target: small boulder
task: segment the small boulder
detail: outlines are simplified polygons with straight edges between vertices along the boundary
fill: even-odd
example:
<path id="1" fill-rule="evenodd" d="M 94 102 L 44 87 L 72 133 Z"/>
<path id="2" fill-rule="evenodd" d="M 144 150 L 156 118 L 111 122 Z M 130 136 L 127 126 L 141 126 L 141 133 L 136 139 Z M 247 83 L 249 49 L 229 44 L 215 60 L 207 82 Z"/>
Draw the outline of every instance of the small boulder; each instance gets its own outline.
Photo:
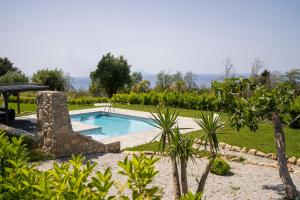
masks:
<path id="1" fill-rule="evenodd" d="M 272 153 L 271 159 L 276 160 L 277 160 L 277 154 Z"/>
<path id="2" fill-rule="evenodd" d="M 300 166 L 300 158 L 299 158 L 296 163 L 297 166 Z"/>
<path id="3" fill-rule="evenodd" d="M 296 164 L 297 160 L 298 159 L 294 156 L 293 156 L 289 158 L 288 159 L 287 161 L 289 162 L 287 163 Z"/>
<path id="4" fill-rule="evenodd" d="M 267 153 L 265 156 L 265 158 L 272 158 L 272 153 Z"/>
<path id="5" fill-rule="evenodd" d="M 247 153 L 247 148 L 245 147 L 244 146 L 241 150 L 242 153 Z"/>
<path id="6" fill-rule="evenodd" d="M 247 152 L 251 155 L 256 155 L 257 151 L 256 149 L 251 149 Z"/>
<path id="7" fill-rule="evenodd" d="M 221 142 L 218 143 L 218 144 L 220 148 L 224 149 L 226 145 L 225 143 Z"/>
<path id="8" fill-rule="evenodd" d="M 263 157 L 265 157 L 266 154 L 264 152 L 258 151 L 256 152 L 256 156 Z"/>
<path id="9" fill-rule="evenodd" d="M 236 146 L 232 146 L 231 150 L 234 151 L 238 152 L 242 149 L 240 147 Z"/>
<path id="10" fill-rule="evenodd" d="M 232 146 L 228 144 L 226 144 L 225 147 L 226 150 L 231 150 Z"/>
<path id="11" fill-rule="evenodd" d="M 272 164 L 271 162 L 270 167 L 277 168 L 278 168 L 278 163 L 276 162 L 273 163 Z"/>

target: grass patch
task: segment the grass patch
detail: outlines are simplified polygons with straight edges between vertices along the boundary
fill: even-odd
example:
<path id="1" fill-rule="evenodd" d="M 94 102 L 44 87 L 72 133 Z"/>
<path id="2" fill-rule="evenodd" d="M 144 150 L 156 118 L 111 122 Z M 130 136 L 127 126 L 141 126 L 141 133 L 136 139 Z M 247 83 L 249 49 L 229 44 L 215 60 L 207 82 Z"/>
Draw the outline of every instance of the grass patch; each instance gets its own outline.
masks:
<path id="1" fill-rule="evenodd" d="M 249 128 L 242 128 L 239 132 L 230 128 L 224 128 L 218 135 L 219 142 L 224 142 L 234 146 L 247 147 L 248 149 L 253 148 L 266 153 L 276 153 L 276 149 L 273 126 L 272 124 L 260 124 L 258 130 L 255 132 L 250 131 Z M 286 136 L 287 154 L 289 157 L 294 156 L 300 158 L 300 129 L 293 129 L 286 126 L 284 129 Z M 129 105 L 115 104 L 114 107 L 135 110 L 150 112 L 155 112 L 155 106 L 139 105 Z M 158 148 L 158 142 L 154 142 L 146 144 L 137 146 L 129 149 L 129 150 L 140 151 L 156 151 Z M 183 109 L 172 108 L 172 110 L 176 109 L 180 112 L 179 116 L 190 117 L 195 117 L 201 111 L 197 110 Z M 188 134 L 195 137 L 201 137 L 203 133 L 202 131 L 197 131 Z M 223 121 L 227 118 L 225 113 L 219 113 Z"/>
<path id="2" fill-rule="evenodd" d="M 21 115 L 25 115 L 31 113 L 35 113 L 37 109 L 37 105 L 35 104 L 27 104 L 21 103 L 20 106 L 21 111 Z M 95 108 L 95 106 L 93 105 L 68 105 L 69 110 L 75 110 L 91 108 Z M 9 103 L 9 108 L 14 109 L 17 113 L 17 103 Z"/>

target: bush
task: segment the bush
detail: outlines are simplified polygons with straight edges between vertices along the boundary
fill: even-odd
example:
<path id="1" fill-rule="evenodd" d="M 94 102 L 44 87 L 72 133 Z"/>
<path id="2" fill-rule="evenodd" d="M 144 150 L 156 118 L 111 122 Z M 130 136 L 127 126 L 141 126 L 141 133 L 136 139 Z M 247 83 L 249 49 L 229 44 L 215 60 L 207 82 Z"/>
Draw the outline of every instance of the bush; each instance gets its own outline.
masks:
<path id="1" fill-rule="evenodd" d="M 8 137 L 1 133 L 0 136 L 0 199 L 22 199 L 26 200 L 37 199 L 59 199 L 63 200 L 84 199 L 94 200 L 115 199 L 129 199 L 129 197 L 123 195 L 121 191 L 117 192 L 117 197 L 109 196 L 110 190 L 114 183 L 112 176 L 111 169 L 107 168 L 104 172 L 96 171 L 95 175 L 91 176 L 96 164 L 89 161 L 85 161 L 84 157 L 80 155 L 74 156 L 67 162 L 60 164 L 53 162 L 53 168 L 45 171 L 41 171 L 36 168 L 36 165 L 28 163 L 27 152 L 23 144 L 23 138 L 11 138 L 11 143 Z M 158 172 L 153 165 L 158 161 L 158 158 L 133 155 L 132 161 L 125 157 L 124 162 L 118 162 L 122 169 L 119 173 L 128 177 L 126 186 L 132 191 L 132 199 L 144 199 L 148 197 L 152 199 L 160 199 L 158 192 L 158 187 L 153 185 L 149 186 Z"/>
<path id="2" fill-rule="evenodd" d="M 231 168 L 229 164 L 224 160 L 220 158 L 216 158 L 214 161 L 210 170 L 211 173 L 216 174 L 222 176 L 227 175 Z"/>
<path id="3" fill-rule="evenodd" d="M 299 116 L 300 114 L 300 96 L 298 96 L 295 100 L 291 107 L 290 114 L 291 119 L 295 121 L 293 121 L 290 125 L 290 127 L 295 128 L 300 128 L 300 117 L 297 116 Z M 294 120 L 297 117 L 298 117 L 298 119 L 296 120 Z"/>
<path id="4" fill-rule="evenodd" d="M 195 92 L 189 92 L 181 93 L 172 91 L 158 92 L 151 91 L 150 93 L 139 93 L 139 94 L 132 92 L 129 94 L 116 94 L 112 97 L 112 101 L 116 103 L 127 104 L 127 103 L 134 104 L 138 104 L 158 106 L 159 105 L 167 106 L 184 108 L 188 109 L 207 110 L 218 110 L 221 108 L 216 105 L 216 99 L 213 93 L 207 93 L 199 94 Z"/>

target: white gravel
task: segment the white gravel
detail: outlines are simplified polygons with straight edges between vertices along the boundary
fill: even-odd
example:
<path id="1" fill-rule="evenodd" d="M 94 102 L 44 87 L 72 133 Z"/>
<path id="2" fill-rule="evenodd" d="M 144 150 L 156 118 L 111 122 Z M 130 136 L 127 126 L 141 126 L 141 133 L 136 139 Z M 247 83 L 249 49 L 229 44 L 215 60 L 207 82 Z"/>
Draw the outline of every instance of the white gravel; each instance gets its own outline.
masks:
<path id="1" fill-rule="evenodd" d="M 205 188 L 205 199 L 210 200 L 232 200 L 236 199 L 247 200 L 254 200 L 283 199 L 284 192 L 280 178 L 278 174 L 278 169 L 250 164 L 244 164 L 233 162 L 229 162 L 232 168 L 231 170 L 232 174 L 228 176 L 219 176 L 211 174 L 209 176 Z M 102 171 L 107 167 L 112 167 L 113 179 L 119 183 L 125 183 L 126 179 L 127 178 L 118 174 L 119 168 L 117 164 L 118 160 L 123 160 L 126 155 L 125 153 L 113 154 L 109 153 L 107 154 L 98 154 L 88 155 L 87 158 L 92 162 L 96 162 L 97 164 L 95 170 Z M 163 158 L 156 165 L 157 169 L 160 171 L 155 180 L 154 184 L 162 188 L 163 192 L 163 199 L 170 200 L 168 199 L 173 199 L 173 189 L 171 164 L 167 159 Z M 195 163 L 189 163 L 188 168 L 188 176 L 189 188 L 191 191 L 195 191 L 197 186 L 195 179 L 196 177 L 201 175 L 207 162 L 206 158 L 201 159 L 197 159 Z M 295 172 L 291 173 L 292 178 L 296 186 L 300 189 L 300 168 L 295 166 L 294 165 Z M 45 170 L 51 168 L 54 161 L 46 161 L 41 163 L 39 169 Z M 117 189 L 113 188 L 111 193 L 116 193 Z M 55 161 L 62 162 L 66 160 L 57 160 Z M 244 157 L 249 158 L 245 153 Z"/>

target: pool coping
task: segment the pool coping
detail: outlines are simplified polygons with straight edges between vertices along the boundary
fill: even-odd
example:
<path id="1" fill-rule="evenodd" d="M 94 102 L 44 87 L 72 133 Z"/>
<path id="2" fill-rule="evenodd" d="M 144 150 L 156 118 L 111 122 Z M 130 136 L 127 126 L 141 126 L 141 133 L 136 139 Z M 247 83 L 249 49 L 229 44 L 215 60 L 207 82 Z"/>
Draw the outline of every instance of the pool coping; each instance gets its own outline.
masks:
<path id="1" fill-rule="evenodd" d="M 153 130 L 131 133 L 126 135 L 111 137 L 110 138 L 98 139 L 95 137 L 92 138 L 105 144 L 116 142 L 120 141 L 121 145 L 121 150 L 126 148 L 144 144 L 152 141 L 160 133 L 160 129 L 154 128 Z M 182 129 L 181 132 L 183 134 L 198 130 L 200 130 L 199 126 L 194 122 L 193 118 L 185 117 L 178 117 L 178 123 L 179 128 L 189 128 L 187 129 Z M 111 113 L 124 115 L 145 118 L 150 118 L 152 115 L 148 112 L 139 111 L 124 109 L 116 108 L 111 109 Z M 90 125 L 78 122 L 76 122 L 71 120 L 73 130 L 78 132 L 95 128 L 99 128 L 99 126 Z M 69 111 L 70 115 L 82 114 L 96 112 L 104 112 L 105 107 L 96 107 L 98 108 L 93 108 L 77 110 Z M 32 120 L 36 119 L 36 115 L 29 115 L 20 117 L 24 119 L 24 118 Z"/>

